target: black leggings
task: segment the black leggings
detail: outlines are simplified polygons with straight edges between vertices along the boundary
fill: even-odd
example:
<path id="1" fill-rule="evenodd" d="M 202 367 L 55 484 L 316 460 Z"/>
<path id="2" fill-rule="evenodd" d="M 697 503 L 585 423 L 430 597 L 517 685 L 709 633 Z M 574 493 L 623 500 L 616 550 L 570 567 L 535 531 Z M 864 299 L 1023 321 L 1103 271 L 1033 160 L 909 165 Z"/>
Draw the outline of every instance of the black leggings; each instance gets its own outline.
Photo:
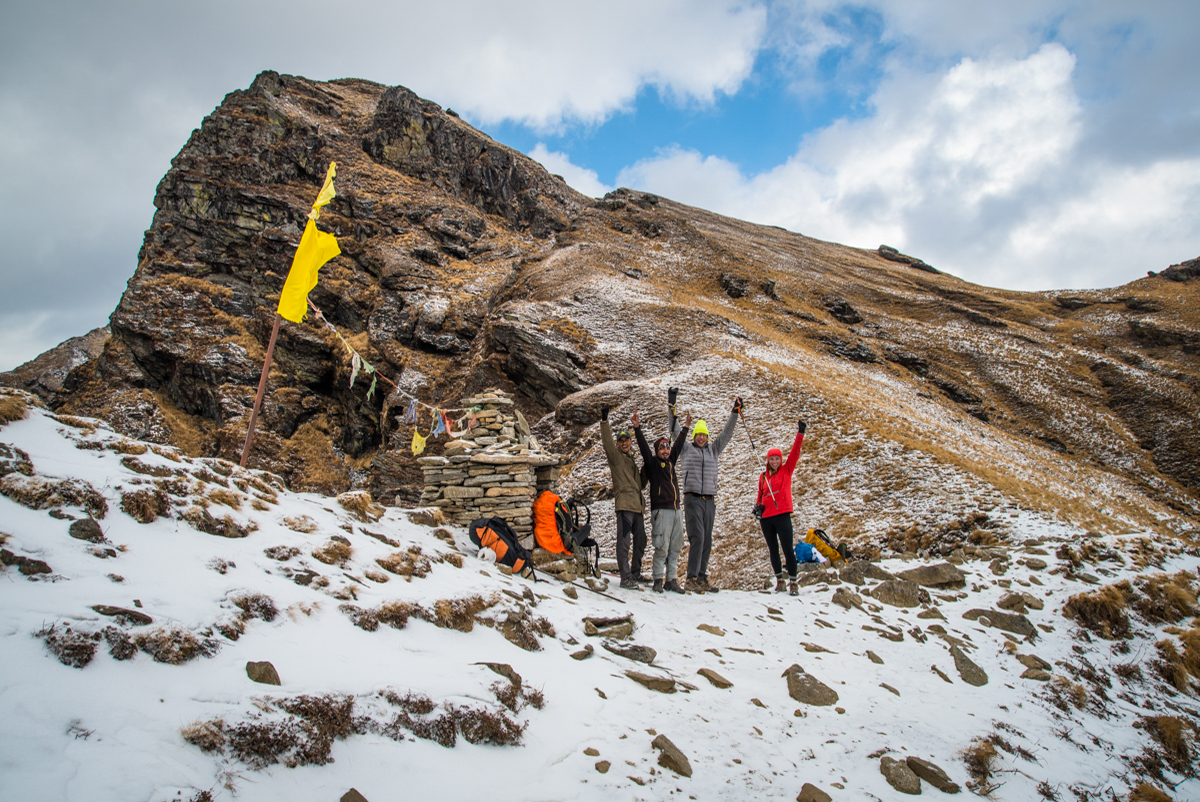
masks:
<path id="1" fill-rule="evenodd" d="M 782 573 L 779 549 L 782 548 L 789 577 L 794 581 L 797 576 L 797 563 L 793 546 L 793 538 L 794 534 L 791 513 L 762 518 L 760 524 L 769 549 L 771 566 L 775 575 L 778 576 Z"/>

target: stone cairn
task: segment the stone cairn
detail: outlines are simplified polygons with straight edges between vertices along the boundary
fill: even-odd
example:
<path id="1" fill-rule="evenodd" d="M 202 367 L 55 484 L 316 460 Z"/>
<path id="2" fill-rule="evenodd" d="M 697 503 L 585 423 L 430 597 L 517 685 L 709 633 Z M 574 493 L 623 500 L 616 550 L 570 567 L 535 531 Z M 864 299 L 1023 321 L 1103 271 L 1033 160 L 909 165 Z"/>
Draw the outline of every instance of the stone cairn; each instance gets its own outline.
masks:
<path id="1" fill-rule="evenodd" d="M 417 459 L 424 473 L 424 490 L 419 503 L 440 507 L 450 523 L 467 526 L 475 518 L 499 516 L 510 524 L 526 548 L 532 548 L 532 502 L 544 490 L 553 490 L 558 478 L 558 466 L 562 464 L 561 458 L 544 450 L 530 434 L 528 424 L 507 393 L 494 388 L 461 400 L 463 408 L 478 407 L 475 425 L 471 429 L 451 433 L 442 456 L 428 456 Z"/>

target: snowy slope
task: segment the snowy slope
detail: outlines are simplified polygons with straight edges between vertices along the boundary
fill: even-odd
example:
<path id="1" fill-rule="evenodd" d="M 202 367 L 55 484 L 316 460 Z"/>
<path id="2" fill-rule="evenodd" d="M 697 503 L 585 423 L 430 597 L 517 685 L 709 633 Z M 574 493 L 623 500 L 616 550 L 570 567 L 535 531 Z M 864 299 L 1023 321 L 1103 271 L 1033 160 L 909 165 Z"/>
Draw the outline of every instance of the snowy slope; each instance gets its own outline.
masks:
<path id="1" fill-rule="evenodd" d="M 866 587 L 820 583 L 802 588 L 799 597 L 740 591 L 683 596 L 608 590 L 619 602 L 580 587 L 573 600 L 555 580 L 532 585 L 476 558 L 461 529 L 441 536 L 397 509 L 354 512 L 328 497 L 286 492 L 271 476 L 214 460 L 191 460 L 159 446 L 147 451 L 95 421 L 56 418 L 32 405 L 25 418 L 0 427 L 9 455 L 0 500 L 0 526 L 7 563 L 0 586 L 0 798 L 62 800 L 337 800 L 352 786 L 371 802 L 400 799 L 793 799 L 807 781 L 840 799 L 893 799 L 898 796 L 879 771 L 880 757 L 912 755 L 937 763 L 961 786 L 971 779 L 959 753 L 975 739 L 998 735 L 1003 742 L 988 787 L 993 799 L 1036 800 L 1040 783 L 1063 799 L 1123 794 L 1141 778 L 1131 767 L 1152 741 L 1133 721 L 1172 708 L 1195 721 L 1190 695 L 1169 693 L 1150 665 L 1163 630 L 1137 619 L 1128 654 L 1082 631 L 1060 612 L 1069 595 L 1094 588 L 1055 569 L 1058 541 L 1078 545 L 1082 533 L 1026 515 L 1013 521 L 1010 566 L 1001 578 L 982 560 L 967 561 L 963 591 L 930 589 L 930 605 L 946 619 L 916 618 L 922 608 L 894 608 L 863 596 L 863 609 L 832 604 L 833 593 Z M 228 749 L 206 752 L 183 736 L 207 721 L 232 731 L 244 723 L 298 722 L 280 708 L 303 695 L 354 701 L 349 735 L 334 740 L 326 764 L 251 766 Z M 386 692 L 428 697 L 435 710 L 408 717 L 419 724 L 454 709 L 484 711 L 526 726 L 517 746 L 469 743 L 460 730 L 452 749 L 390 724 L 401 711 Z M 1026 613 L 1041 630 L 1015 650 L 1042 658 L 1062 680 L 1046 683 L 1025 679 L 1004 632 L 961 617 L 972 608 L 990 609 L 1010 590 L 1028 591 L 1046 606 Z M 107 502 L 102 544 L 72 538 L 68 526 L 87 514 L 75 503 L 42 506 L 34 489 L 67 479 L 91 485 Z M 583 618 L 628 615 L 637 625 L 630 641 L 658 651 L 650 666 L 611 653 L 585 632 Z M 1098 550 L 1147 554 L 1157 571 L 1196 570 L 1196 553 L 1127 536 L 1088 541 Z M 80 669 L 60 662 L 41 635 L 52 625 L 56 634 L 116 632 L 95 642 L 95 656 Z M 110 642 L 162 644 L 165 629 L 205 652 L 178 664 L 158 661 L 144 648 L 123 661 L 110 654 Z M 793 701 L 782 673 L 795 663 L 839 694 L 835 705 L 820 707 Z M 479 662 L 507 663 L 545 702 L 503 708 L 495 693 L 509 682 Z M 142 524 L 122 510 L 122 494 L 161 487 L 167 514 Z M 469 632 L 446 628 L 445 602 L 475 597 L 487 603 Z M 690 779 L 660 766 L 651 741 L 663 733 L 691 760 Z M 988 677 L 981 688 L 963 682 L 948 649 L 954 640 Z M 1078 672 L 1086 660 L 1113 683 L 1104 704 Z M 658 693 L 630 680 L 626 670 L 675 679 L 677 693 Z M 404 628 L 372 623 L 384 605 L 399 602 L 412 614 Z M 1023 563 L 1023 541 L 1045 541 L 1049 569 L 1036 571 Z M 283 684 L 258 684 L 246 677 L 248 661 L 271 661 Z M 337 536 L 347 540 L 352 552 L 341 566 L 314 557 Z M 1137 574 L 1134 559 L 1103 562 L 1103 583 Z M 95 605 L 109 605 L 151 616 L 149 625 L 99 614 Z M 223 520 L 233 538 L 206 533 L 187 521 Z M 1143 678 L 1126 682 L 1109 669 L 1140 660 Z M 1079 681 L 1089 701 L 1082 708 L 1053 702 L 1074 689 Z M 1179 799 L 1200 798 L 1200 782 L 1188 779 L 1173 792 Z M 716 670 L 733 685 L 721 690 L 696 672 Z M 878 566 L 893 573 L 917 564 L 885 559 Z M 22 573 L 32 559 L 46 562 L 50 573 Z M 209 519 L 187 510 L 206 495 Z M 375 560 L 407 553 L 387 573 Z M 587 643 L 595 650 L 586 660 L 571 659 Z M 521 637 L 536 639 L 536 651 L 519 647 Z"/>

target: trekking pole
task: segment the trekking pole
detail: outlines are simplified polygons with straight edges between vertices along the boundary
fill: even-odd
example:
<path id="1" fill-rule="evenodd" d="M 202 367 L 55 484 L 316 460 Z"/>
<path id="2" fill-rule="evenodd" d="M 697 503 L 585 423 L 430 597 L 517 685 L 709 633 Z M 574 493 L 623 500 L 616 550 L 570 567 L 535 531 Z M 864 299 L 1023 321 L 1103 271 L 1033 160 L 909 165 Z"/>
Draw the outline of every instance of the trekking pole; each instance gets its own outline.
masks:
<path id="1" fill-rule="evenodd" d="M 744 417 L 741 406 L 739 406 L 738 411 L 739 416 L 742 420 L 743 426 L 752 447 L 752 450 L 757 451 L 757 448 L 750 434 L 749 429 Z"/>
<path id="2" fill-rule="evenodd" d="M 589 587 L 585 585 L 579 585 L 573 582 L 569 582 L 566 584 L 595 593 L 609 599 L 625 604 L 624 600 Z"/>

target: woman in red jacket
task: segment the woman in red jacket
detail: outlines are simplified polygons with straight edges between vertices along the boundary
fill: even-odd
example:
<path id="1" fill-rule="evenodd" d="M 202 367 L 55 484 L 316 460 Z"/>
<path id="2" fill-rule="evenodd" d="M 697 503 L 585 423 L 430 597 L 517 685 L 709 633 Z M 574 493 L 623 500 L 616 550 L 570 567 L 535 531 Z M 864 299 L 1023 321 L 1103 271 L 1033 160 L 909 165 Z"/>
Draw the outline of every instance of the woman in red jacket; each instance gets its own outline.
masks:
<path id="1" fill-rule="evenodd" d="M 755 512 L 760 518 L 761 527 L 769 549 L 771 565 L 777 579 L 776 592 L 783 592 L 785 588 L 783 571 L 780 556 L 782 550 L 790 582 L 788 588 L 791 596 L 798 595 L 797 572 L 797 563 L 793 547 L 793 526 L 791 516 L 793 510 L 792 489 L 792 476 L 800 454 L 806 426 L 806 422 L 800 419 L 794 442 L 785 463 L 780 449 L 774 447 L 768 452 L 766 468 L 759 478 Z"/>

